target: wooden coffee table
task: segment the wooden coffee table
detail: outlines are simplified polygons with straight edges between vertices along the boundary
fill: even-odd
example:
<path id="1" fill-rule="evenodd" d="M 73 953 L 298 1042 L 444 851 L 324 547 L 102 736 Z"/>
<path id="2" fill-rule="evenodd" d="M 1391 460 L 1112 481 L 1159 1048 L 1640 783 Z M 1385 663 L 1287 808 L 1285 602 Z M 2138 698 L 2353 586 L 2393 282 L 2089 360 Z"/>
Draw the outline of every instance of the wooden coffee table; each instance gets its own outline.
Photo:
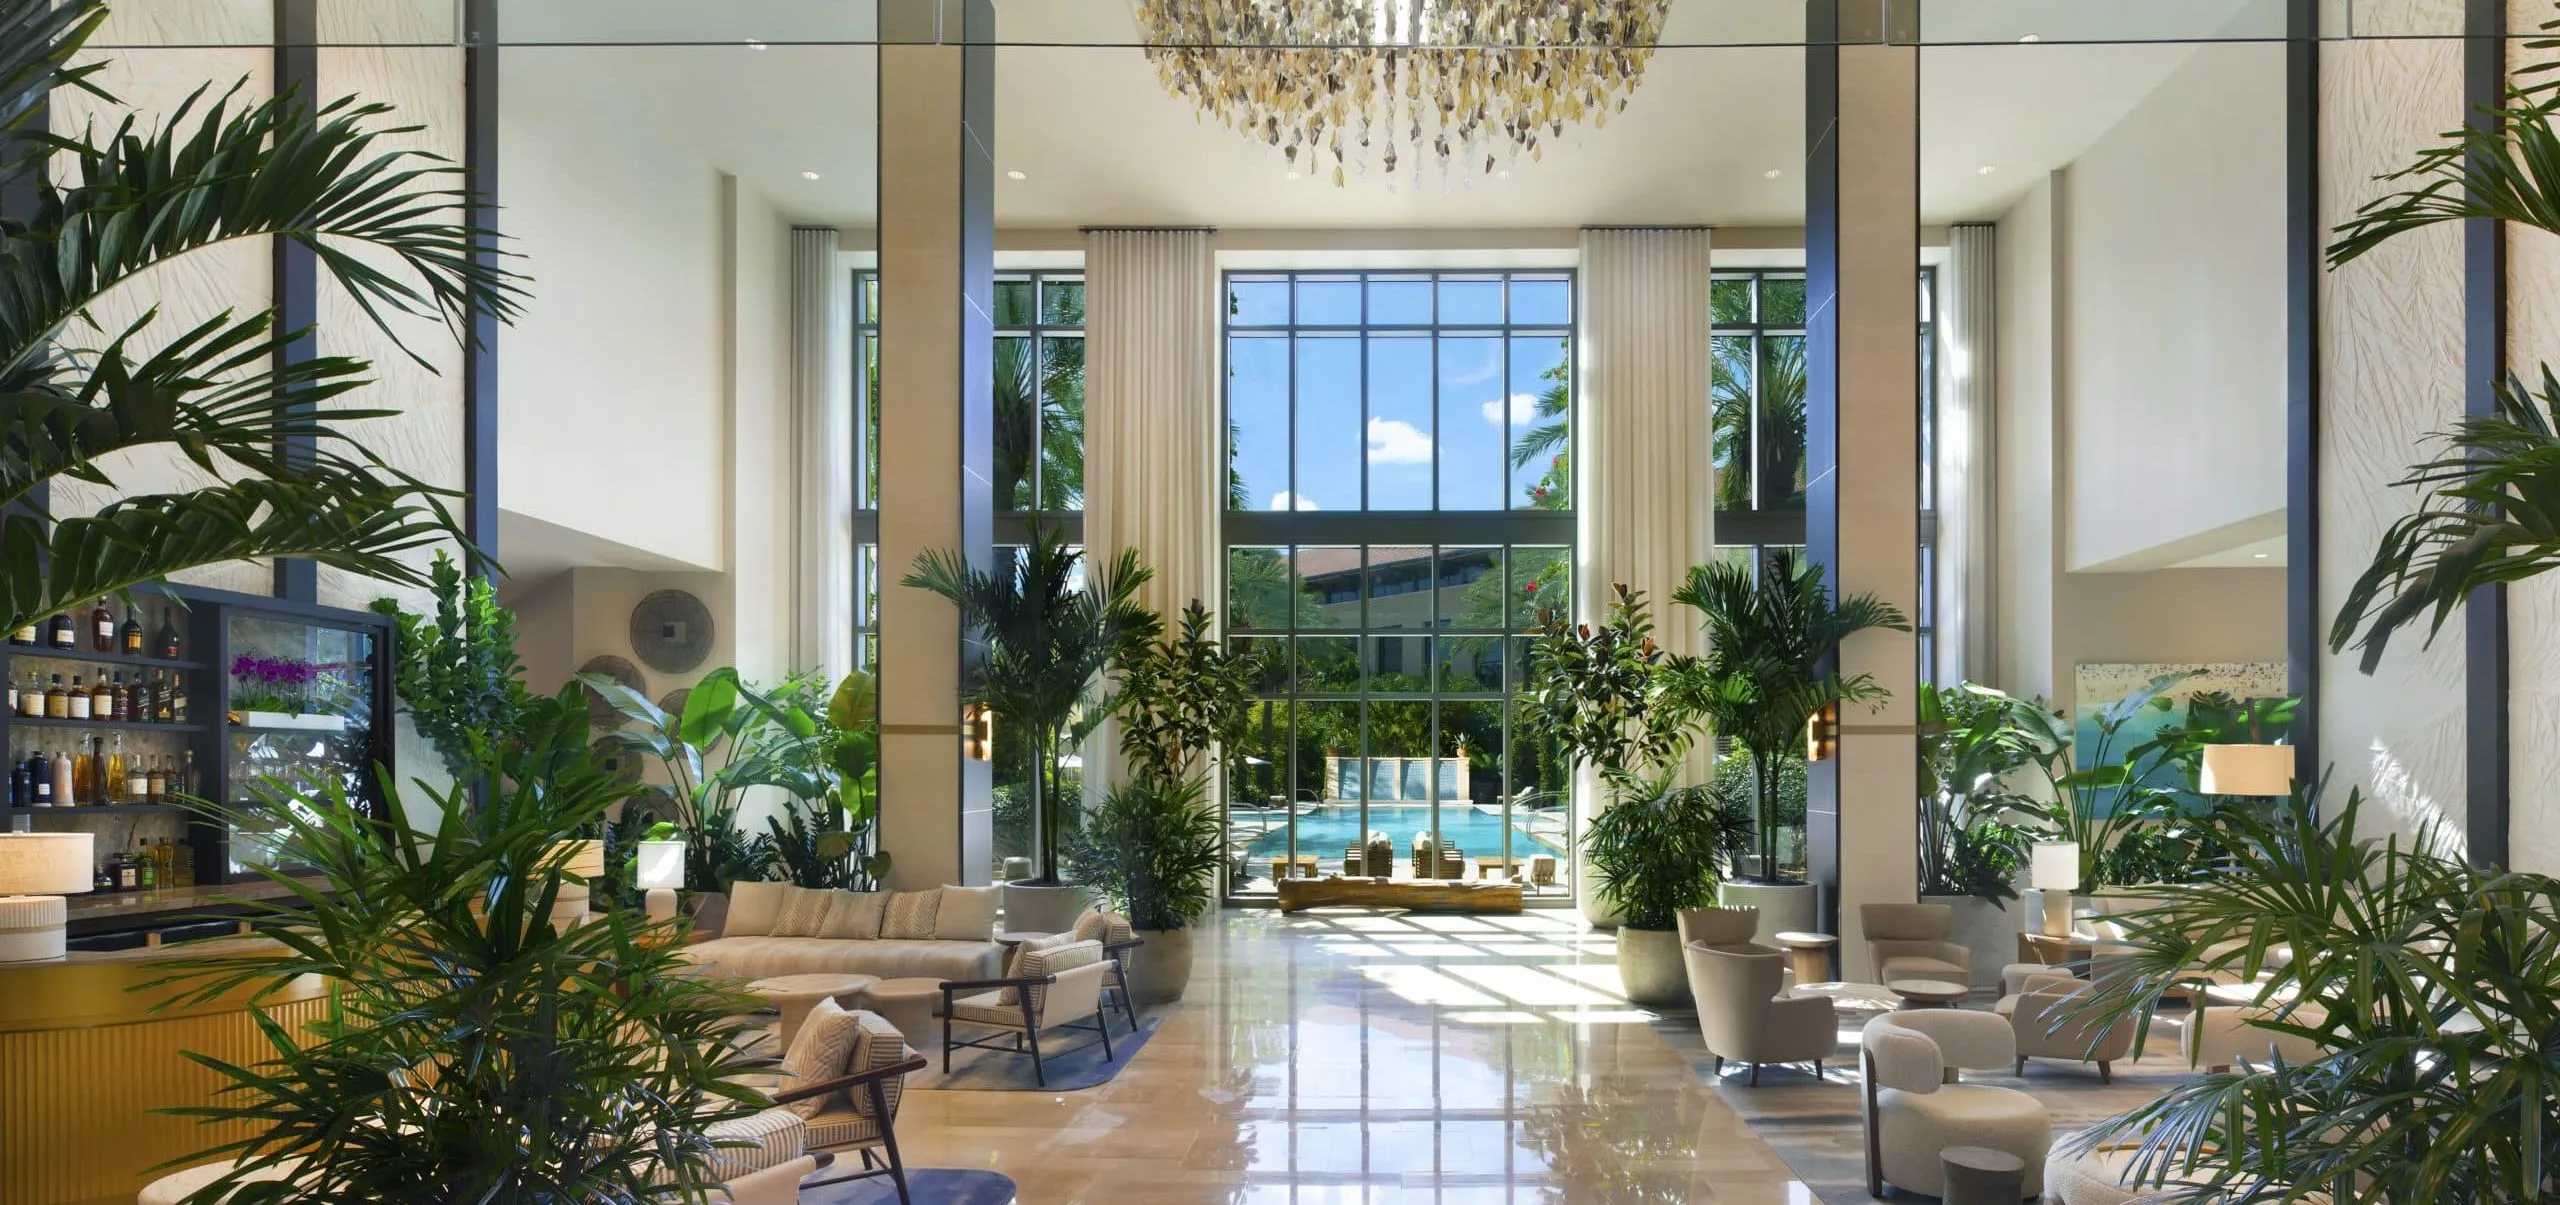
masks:
<path id="1" fill-rule="evenodd" d="M 1792 931 L 1775 933 L 1772 937 L 1778 944 L 1791 952 L 1791 966 L 1799 984 L 1827 981 L 1830 974 L 1830 951 L 1839 941 L 1835 935 Z"/>
<path id="2" fill-rule="evenodd" d="M 938 1039 L 935 1017 L 941 1002 L 940 980 L 927 978 L 897 978 L 875 981 L 856 994 L 858 1006 L 884 1018 L 904 1035 L 909 1048 L 920 1051 L 935 1050 Z"/>
<path id="3" fill-rule="evenodd" d="M 1905 1007 L 1915 1009 L 1952 1007 L 1970 993 L 1970 988 L 1966 985 L 1940 980 L 1911 979 L 1890 981 L 1886 986 L 1904 1001 Z"/>
<path id="4" fill-rule="evenodd" d="M 772 977 L 756 980 L 746 985 L 746 991 L 773 1001 L 779 1013 L 776 1037 L 781 1049 L 787 1052 L 801 1024 L 820 999 L 832 998 L 845 1007 L 853 1007 L 857 993 L 876 982 L 876 976 L 856 974 L 798 974 Z"/>

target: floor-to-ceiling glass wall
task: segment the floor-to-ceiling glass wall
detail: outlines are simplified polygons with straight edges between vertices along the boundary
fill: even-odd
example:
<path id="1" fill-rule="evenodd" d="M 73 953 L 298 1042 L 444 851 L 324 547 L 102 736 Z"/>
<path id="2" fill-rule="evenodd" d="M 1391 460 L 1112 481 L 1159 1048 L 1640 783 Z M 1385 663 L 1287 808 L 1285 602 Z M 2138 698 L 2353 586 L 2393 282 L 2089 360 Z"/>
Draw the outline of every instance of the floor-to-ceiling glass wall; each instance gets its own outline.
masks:
<path id="1" fill-rule="evenodd" d="M 1268 893 L 1275 878 L 1335 873 L 1415 879 L 1523 878 L 1533 890 L 1566 891 L 1572 838 L 1564 768 L 1515 733 L 1520 666 L 1539 614 L 1570 605 L 1572 280 L 1570 271 L 1229 272 L 1226 277 L 1225 393 L 1230 442 L 1229 631 L 1265 654 L 1248 749 L 1229 769 L 1230 891 Z"/>

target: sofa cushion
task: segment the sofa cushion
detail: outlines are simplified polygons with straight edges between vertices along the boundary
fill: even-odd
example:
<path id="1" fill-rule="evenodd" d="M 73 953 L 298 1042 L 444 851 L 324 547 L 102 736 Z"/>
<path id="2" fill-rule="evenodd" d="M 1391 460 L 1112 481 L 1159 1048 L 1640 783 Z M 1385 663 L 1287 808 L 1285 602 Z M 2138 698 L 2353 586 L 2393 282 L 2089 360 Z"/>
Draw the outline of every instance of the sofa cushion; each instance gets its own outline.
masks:
<path id="1" fill-rule="evenodd" d="M 873 940 L 880 936 L 887 900 L 886 893 L 839 891 L 834 893 L 818 935 L 823 938 Z"/>
<path id="2" fill-rule="evenodd" d="M 847 1011 L 831 997 L 821 997 L 803 1020 L 781 1064 L 782 1076 L 778 1092 L 787 1092 L 844 1076 L 862 1030 L 860 1014 Z M 839 1096 L 829 1095 L 795 1101 L 783 1107 L 804 1119 L 817 1115 Z"/>
<path id="3" fill-rule="evenodd" d="M 1095 940 L 1113 944 L 1129 941 L 1134 937 L 1134 931 L 1129 921 L 1121 914 L 1097 908 L 1088 908 L 1077 920 L 1072 933 L 1080 940 Z"/>
<path id="4" fill-rule="evenodd" d="M 864 974 L 882 978 L 925 978 L 939 980 L 991 979 L 1000 973 L 1001 947 L 992 942 L 904 941 L 884 939 L 870 941 L 762 936 L 717 938 L 680 948 L 679 955 L 699 966 L 713 967 L 721 977 L 750 979 L 792 974 L 825 973 Z"/>
<path id="5" fill-rule="evenodd" d="M 782 902 L 768 932 L 769 936 L 788 936 L 815 937 L 822 936 L 822 923 L 830 910 L 835 892 L 824 889 L 803 888 L 795 885 L 786 887 L 782 893 Z"/>
<path id="6" fill-rule="evenodd" d="M 783 901 L 783 892 L 789 884 L 743 881 L 732 883 L 729 890 L 727 911 L 721 931 L 723 936 L 749 937 L 769 935 Z"/>
<path id="7" fill-rule="evenodd" d="M 906 940 L 932 940 L 935 935 L 935 923 L 940 897 L 939 889 L 925 891 L 892 893 L 888 902 L 881 933 L 883 939 Z"/>
<path id="8" fill-rule="evenodd" d="M 941 940 L 970 940 L 983 941 L 992 939 L 1000 887 L 958 887 L 946 886 L 940 890 L 931 937 Z"/>
<path id="9" fill-rule="evenodd" d="M 1073 932 L 1025 938 L 1014 945 L 1007 960 L 1007 969 L 1004 973 L 1009 976 L 1016 973 L 1010 968 L 1019 964 L 1023 953 L 1058 948 L 1085 940 Z"/>

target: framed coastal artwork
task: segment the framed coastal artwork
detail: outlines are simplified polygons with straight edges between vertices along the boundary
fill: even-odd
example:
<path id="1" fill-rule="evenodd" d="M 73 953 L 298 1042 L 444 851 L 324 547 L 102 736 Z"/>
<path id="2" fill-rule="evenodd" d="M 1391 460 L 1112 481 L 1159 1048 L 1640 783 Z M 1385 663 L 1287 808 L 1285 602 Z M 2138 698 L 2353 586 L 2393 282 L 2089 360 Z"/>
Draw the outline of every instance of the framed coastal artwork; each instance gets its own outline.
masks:
<path id="1" fill-rule="evenodd" d="M 2167 729 L 2201 727 L 2224 735 L 2218 739 L 2250 743 L 2290 743 L 2292 708 L 2288 703 L 2286 665 L 2281 661 L 2196 663 L 2084 663 L 2076 666 L 2073 722 L 2076 768 L 2094 768 L 2103 749 L 2109 761 L 2123 761 Z M 2160 756 L 2136 759 L 2144 784 L 2177 793 L 2190 807 L 2203 808 L 2203 800 L 2189 792 L 2189 769 Z M 2162 691 L 2156 704 L 2140 708 L 2110 736 L 2102 731 L 2101 713 L 2166 676 L 2184 676 Z"/>

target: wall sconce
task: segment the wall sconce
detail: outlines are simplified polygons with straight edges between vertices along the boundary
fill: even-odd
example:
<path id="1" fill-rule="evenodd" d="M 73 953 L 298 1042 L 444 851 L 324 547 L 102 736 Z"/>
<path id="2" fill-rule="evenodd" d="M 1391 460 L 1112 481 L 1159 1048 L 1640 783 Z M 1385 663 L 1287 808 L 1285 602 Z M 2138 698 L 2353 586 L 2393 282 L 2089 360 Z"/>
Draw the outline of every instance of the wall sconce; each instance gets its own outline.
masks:
<path id="1" fill-rule="evenodd" d="M 991 708 L 981 703 L 965 704 L 962 712 L 961 729 L 964 758 L 989 763 L 994 757 L 995 715 Z"/>
<path id="2" fill-rule="evenodd" d="M 1808 718 L 1806 729 L 1806 757 L 1809 762 L 1825 760 L 1839 752 L 1839 706 L 1835 703 L 1827 705 Z"/>

